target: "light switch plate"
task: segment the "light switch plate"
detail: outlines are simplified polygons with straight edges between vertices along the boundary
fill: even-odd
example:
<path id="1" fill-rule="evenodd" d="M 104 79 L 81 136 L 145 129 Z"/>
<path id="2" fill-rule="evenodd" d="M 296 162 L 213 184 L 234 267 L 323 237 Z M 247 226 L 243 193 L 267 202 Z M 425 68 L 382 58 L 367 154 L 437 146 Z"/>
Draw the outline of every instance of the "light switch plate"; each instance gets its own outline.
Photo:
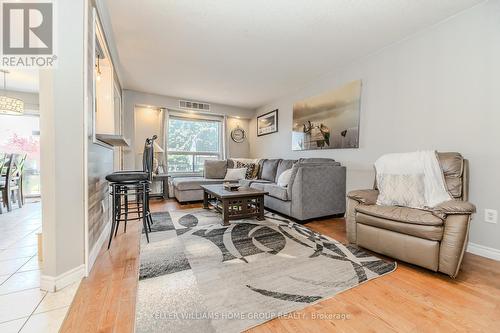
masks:
<path id="1" fill-rule="evenodd" d="M 498 212 L 497 210 L 489 209 L 485 209 L 484 214 L 484 218 L 485 222 L 490 223 L 497 223 L 498 219 Z"/>

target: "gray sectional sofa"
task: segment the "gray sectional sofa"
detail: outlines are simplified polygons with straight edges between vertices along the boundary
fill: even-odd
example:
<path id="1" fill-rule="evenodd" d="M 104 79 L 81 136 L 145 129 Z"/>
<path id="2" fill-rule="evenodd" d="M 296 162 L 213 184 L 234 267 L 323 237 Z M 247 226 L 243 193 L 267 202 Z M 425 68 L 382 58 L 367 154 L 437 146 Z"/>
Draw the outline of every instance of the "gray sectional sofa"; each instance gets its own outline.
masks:
<path id="1" fill-rule="evenodd" d="M 240 180 L 240 185 L 267 191 L 264 201 L 265 207 L 272 210 L 294 218 L 301 221 L 320 217 L 344 214 L 346 205 L 346 169 L 333 159 L 313 158 L 308 158 L 299 160 L 265 159 L 259 161 L 259 171 L 257 179 L 250 179 Z M 203 200 L 203 191 L 199 186 L 205 184 L 222 184 L 223 179 L 212 179 L 201 177 L 185 177 L 181 178 L 175 178 L 172 182 L 175 196 L 179 202 Z M 276 184 L 281 173 L 288 169 L 292 169 L 289 183 L 287 187 L 281 187 Z M 234 167 L 234 161 L 228 160 L 228 168 Z"/>
<path id="2" fill-rule="evenodd" d="M 224 179 L 211 179 L 203 177 L 178 177 L 173 179 L 171 183 L 173 187 L 173 193 L 175 197 L 178 201 L 182 203 L 195 201 L 199 201 L 203 200 L 203 191 L 200 185 L 215 184 L 222 184 Z"/>
<path id="3" fill-rule="evenodd" d="M 173 190 L 174 197 L 181 203 L 203 200 L 203 191 L 200 185 L 219 184 L 223 184 L 227 168 L 234 168 L 236 163 L 230 159 L 228 160 L 223 160 L 213 161 L 209 160 L 205 162 L 205 167 L 204 176 L 190 177 L 176 177 L 172 179 L 171 183 Z M 244 159 L 245 162 L 254 162 L 257 160 L 252 160 Z M 210 167 L 206 167 L 208 163 Z"/>
<path id="4" fill-rule="evenodd" d="M 345 198 L 346 192 L 346 169 L 333 159 L 308 158 L 296 160 L 269 159 L 261 161 L 259 176 L 257 180 L 240 180 L 242 185 L 266 191 L 270 193 L 264 197 L 264 204 L 267 208 L 294 218 L 300 221 L 332 215 L 341 215 L 345 213 L 346 202 Z M 280 187 L 276 183 L 282 172 L 291 168 L 292 170 L 289 185 L 285 187 Z"/>

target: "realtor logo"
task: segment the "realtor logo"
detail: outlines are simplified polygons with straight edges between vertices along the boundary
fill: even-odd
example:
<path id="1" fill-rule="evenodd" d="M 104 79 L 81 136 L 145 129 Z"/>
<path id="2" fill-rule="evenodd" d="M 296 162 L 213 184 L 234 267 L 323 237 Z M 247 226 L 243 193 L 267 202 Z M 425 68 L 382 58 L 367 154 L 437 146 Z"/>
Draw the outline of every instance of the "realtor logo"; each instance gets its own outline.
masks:
<path id="1" fill-rule="evenodd" d="M 2 1 L 1 5 L 2 13 L 2 60 L 0 65 L 6 67 L 53 67 L 53 62 L 57 58 L 54 54 L 54 3 L 51 1 L 27 2 L 23 1 Z"/>

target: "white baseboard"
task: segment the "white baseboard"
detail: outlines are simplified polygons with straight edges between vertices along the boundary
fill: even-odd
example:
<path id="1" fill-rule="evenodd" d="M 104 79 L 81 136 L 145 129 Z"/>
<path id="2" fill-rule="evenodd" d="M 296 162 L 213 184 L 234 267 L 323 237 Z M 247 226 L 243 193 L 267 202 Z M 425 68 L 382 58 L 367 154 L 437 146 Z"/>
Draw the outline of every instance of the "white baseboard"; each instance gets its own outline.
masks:
<path id="1" fill-rule="evenodd" d="M 86 276 L 88 276 L 98 256 L 103 245 L 109 236 L 110 231 L 111 227 L 111 222 L 108 222 L 101 233 L 97 241 L 94 245 L 89 254 Z"/>
<path id="2" fill-rule="evenodd" d="M 40 280 L 40 289 L 45 290 L 51 292 L 55 292 L 73 283 L 81 280 L 85 275 L 85 265 L 83 264 L 79 266 L 59 275 L 60 276 L 52 277 L 54 276 L 41 275 Z"/>
<path id="3" fill-rule="evenodd" d="M 493 248 L 473 243 L 469 242 L 467 248 L 467 252 L 477 255 L 481 256 L 495 260 L 500 261 L 500 250 Z"/>

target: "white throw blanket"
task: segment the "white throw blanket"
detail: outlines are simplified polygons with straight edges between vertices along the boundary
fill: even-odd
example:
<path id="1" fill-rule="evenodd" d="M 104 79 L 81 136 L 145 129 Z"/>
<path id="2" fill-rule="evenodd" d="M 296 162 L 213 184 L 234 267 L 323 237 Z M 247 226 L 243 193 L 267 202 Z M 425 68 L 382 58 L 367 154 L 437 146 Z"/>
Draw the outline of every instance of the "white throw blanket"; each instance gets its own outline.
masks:
<path id="1" fill-rule="evenodd" d="M 375 167 L 377 175 L 377 183 L 380 190 L 386 194 L 394 189 L 394 185 L 389 188 L 384 189 L 379 187 L 384 186 L 384 178 L 388 175 L 412 176 L 423 178 L 424 196 L 424 207 L 433 207 L 445 201 L 453 200 L 447 190 L 444 179 L 443 173 L 440 167 L 435 151 L 416 151 L 418 152 L 386 154 L 380 157 L 375 163 Z M 413 207 L 416 208 L 424 208 L 422 207 Z"/>

